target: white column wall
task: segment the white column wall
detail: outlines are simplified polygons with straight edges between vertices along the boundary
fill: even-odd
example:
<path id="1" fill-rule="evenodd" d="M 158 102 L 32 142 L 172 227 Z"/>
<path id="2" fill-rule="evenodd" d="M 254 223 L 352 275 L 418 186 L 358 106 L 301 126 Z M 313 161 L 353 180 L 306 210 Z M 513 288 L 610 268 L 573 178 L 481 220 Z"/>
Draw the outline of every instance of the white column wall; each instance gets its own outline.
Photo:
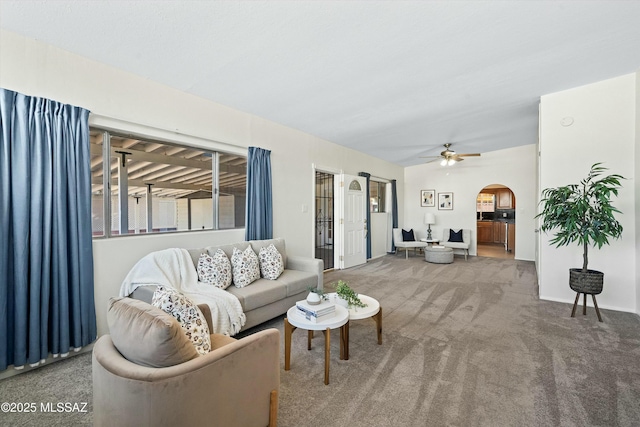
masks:
<path id="1" fill-rule="evenodd" d="M 387 244 L 389 217 L 392 213 L 382 212 L 377 213 L 371 213 L 371 258 L 377 258 L 387 254 Z"/>
<path id="2" fill-rule="evenodd" d="M 640 315 L 640 71 L 635 73 L 636 79 L 635 89 L 636 99 L 636 103 L 635 107 L 636 111 L 635 130 L 635 193 L 635 237 L 636 243 L 635 247 L 636 279 L 636 313 Z"/>
<path id="3" fill-rule="evenodd" d="M 636 75 L 635 73 L 560 92 L 541 97 L 540 124 L 540 154 L 541 170 L 540 183 L 542 189 L 580 182 L 586 176 L 592 164 L 600 162 L 609 169 L 608 173 L 616 173 L 627 177 L 619 194 L 612 204 L 624 213 L 616 216 L 624 228 L 622 237 L 601 249 L 589 248 L 589 268 L 604 272 L 604 291 L 597 297 L 599 306 L 624 311 L 637 312 L 638 273 L 637 234 L 638 199 L 637 166 L 637 98 Z M 539 271 L 540 298 L 572 303 L 576 295 L 568 286 L 569 268 L 582 267 L 582 248 L 576 244 L 568 247 L 556 248 L 548 243 L 554 233 L 541 234 L 541 247 Z M 569 118 L 574 122 L 568 126 Z"/>
<path id="4" fill-rule="evenodd" d="M 535 242 L 535 223 L 534 219 L 536 207 L 536 144 L 532 144 L 513 148 L 485 153 L 480 157 L 473 157 L 451 166 L 440 166 L 439 161 L 405 168 L 404 213 L 399 225 L 403 229 L 413 228 L 420 237 L 426 237 L 427 226 L 423 222 L 425 212 L 432 212 L 436 217 L 436 224 L 432 226 L 432 237 L 442 238 L 444 228 L 461 228 L 470 229 L 472 233 L 472 243 L 469 254 L 477 255 L 476 224 L 476 199 L 479 192 L 486 186 L 492 184 L 501 184 L 509 187 L 514 193 L 516 200 L 516 237 L 515 258 L 522 260 L 534 260 Z M 436 207 L 420 207 L 420 190 L 432 189 L 436 191 Z M 437 194 L 444 192 L 453 192 L 453 210 L 439 210 L 437 206 Z"/>
<path id="5" fill-rule="evenodd" d="M 288 127 L 188 94 L 13 33 L 0 30 L 0 86 L 29 95 L 44 97 L 86 108 L 96 115 L 130 123 L 133 128 L 142 128 L 161 136 L 184 135 L 203 139 L 197 142 L 203 146 L 230 152 L 245 153 L 248 146 L 256 146 L 271 150 L 274 217 L 274 237 L 285 237 L 288 253 L 313 257 L 314 218 L 313 209 L 314 163 L 353 174 L 363 171 L 385 178 L 397 180 L 399 212 L 402 216 L 403 168 L 399 166 L 332 143 Z M 244 240 L 244 230 L 231 230 L 94 240 L 95 293 L 99 335 L 106 333 L 105 310 L 108 298 L 118 294 L 120 283 L 134 263 L 149 252 L 170 247 L 199 247 Z"/>

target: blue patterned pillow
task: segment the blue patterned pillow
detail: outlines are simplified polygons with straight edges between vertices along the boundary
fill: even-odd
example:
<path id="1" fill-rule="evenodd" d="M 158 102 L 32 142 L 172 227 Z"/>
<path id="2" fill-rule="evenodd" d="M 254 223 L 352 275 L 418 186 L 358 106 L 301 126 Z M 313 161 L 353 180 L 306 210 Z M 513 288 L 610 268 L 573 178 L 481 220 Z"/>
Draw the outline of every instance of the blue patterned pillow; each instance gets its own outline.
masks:
<path id="1" fill-rule="evenodd" d="M 200 282 L 209 283 L 222 289 L 229 287 L 232 281 L 232 270 L 230 262 L 225 253 L 221 249 L 217 249 L 213 256 L 206 253 L 202 253 L 199 259 L 197 267 L 198 279 Z"/>
<path id="2" fill-rule="evenodd" d="M 276 280 L 281 275 L 284 270 L 283 261 L 282 256 L 274 245 L 270 244 L 269 246 L 260 248 L 259 255 L 260 269 L 263 277 L 270 280 Z"/>
<path id="3" fill-rule="evenodd" d="M 193 344 L 198 354 L 203 355 L 209 353 L 211 349 L 211 344 L 208 325 L 204 316 L 196 304 L 187 297 L 176 290 L 172 288 L 159 285 L 156 289 L 152 298 L 152 305 L 159 308 L 175 317 L 180 324 L 187 337 Z"/>
<path id="4" fill-rule="evenodd" d="M 241 288 L 250 284 L 254 281 L 260 278 L 260 272 L 259 261 L 257 256 L 250 246 L 248 246 L 243 253 L 238 249 L 234 247 L 231 261 L 234 287 Z"/>

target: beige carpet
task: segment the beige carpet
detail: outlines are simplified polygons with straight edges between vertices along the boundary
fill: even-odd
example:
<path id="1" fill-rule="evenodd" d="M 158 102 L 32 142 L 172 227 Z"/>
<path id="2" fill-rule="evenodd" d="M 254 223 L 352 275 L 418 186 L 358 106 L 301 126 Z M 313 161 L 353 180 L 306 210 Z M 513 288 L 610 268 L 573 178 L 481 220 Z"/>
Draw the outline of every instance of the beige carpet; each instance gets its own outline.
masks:
<path id="1" fill-rule="evenodd" d="M 279 421 L 281 427 L 320 426 L 640 426 L 640 318 L 633 314 L 602 310 L 604 323 L 599 323 L 591 307 L 586 316 L 570 317 L 571 305 L 538 300 L 534 265 L 530 262 L 477 257 L 457 258 L 452 265 L 427 264 L 421 257 L 385 256 L 360 267 L 326 274 L 325 284 L 344 279 L 357 291 L 377 298 L 383 306 L 383 345 L 377 345 L 374 322 L 368 319 L 352 322 L 350 328 L 350 361 L 339 361 L 339 333 L 332 334 L 330 385 L 323 385 L 323 336 L 318 333 L 311 351 L 306 350 L 306 334 L 299 330 L 294 332 L 291 371 L 282 370 Z M 81 355 L 0 382 L 0 401 L 48 402 L 87 401 L 91 410 L 90 355 Z M 85 414 L 0 414 L 0 425 L 49 426 L 92 425 L 90 412 Z M 281 317 L 259 326 L 284 329 Z M 568 286 L 566 278 L 559 278 L 557 286 Z"/>
<path id="2" fill-rule="evenodd" d="M 383 345 L 377 345 L 373 320 L 352 321 L 350 329 L 350 361 L 339 361 L 338 332 L 332 342 L 330 385 L 323 385 L 323 343 L 321 335 L 317 336 L 312 350 L 307 352 L 305 334 L 301 330 L 294 333 L 291 371 L 281 373 L 280 426 L 291 426 L 628 426 L 640 425 L 640 318 L 633 314 L 602 310 L 604 323 L 599 323 L 591 307 L 585 316 L 570 318 L 571 305 L 538 300 L 535 268 L 532 262 L 475 257 L 457 258 L 452 265 L 427 264 L 420 256 L 410 258 L 387 256 L 357 268 L 325 274 L 325 284 L 344 279 L 359 292 L 379 299 L 383 308 Z M 270 322 L 282 331 L 281 320 Z M 568 286 L 567 280 L 559 279 L 559 286 Z"/>

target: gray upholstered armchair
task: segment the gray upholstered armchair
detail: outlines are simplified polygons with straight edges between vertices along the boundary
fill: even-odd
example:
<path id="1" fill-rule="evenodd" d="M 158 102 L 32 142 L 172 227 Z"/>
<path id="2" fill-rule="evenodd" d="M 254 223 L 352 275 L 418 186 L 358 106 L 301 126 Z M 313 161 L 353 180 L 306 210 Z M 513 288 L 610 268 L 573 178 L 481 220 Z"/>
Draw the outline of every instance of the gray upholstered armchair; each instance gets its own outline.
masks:
<path id="1" fill-rule="evenodd" d="M 112 299 L 109 304 L 108 321 L 111 335 L 104 335 L 95 343 L 93 353 L 93 420 L 95 426 L 168 426 L 177 425 L 274 426 L 277 422 L 277 413 L 280 365 L 279 356 L 280 341 L 278 329 L 267 329 L 237 340 L 223 335 L 211 334 L 211 352 L 199 356 L 176 320 L 169 314 L 145 302 L 126 297 Z M 199 306 L 210 324 L 211 317 L 207 306 Z"/>
<path id="2" fill-rule="evenodd" d="M 462 249 L 464 252 L 465 260 L 467 260 L 469 247 L 471 242 L 471 233 L 469 229 L 462 229 L 462 241 L 451 241 L 451 229 L 445 228 L 443 231 L 443 237 L 441 241 L 440 240 L 440 245 L 454 249 Z"/>
<path id="3" fill-rule="evenodd" d="M 401 248 L 405 250 L 405 259 L 409 258 L 408 257 L 408 250 L 413 247 L 414 251 L 414 255 L 418 248 L 424 248 L 428 246 L 427 242 L 417 241 L 404 241 L 403 238 L 402 230 L 398 228 L 393 228 L 393 242 L 397 249 L 397 252 Z"/>

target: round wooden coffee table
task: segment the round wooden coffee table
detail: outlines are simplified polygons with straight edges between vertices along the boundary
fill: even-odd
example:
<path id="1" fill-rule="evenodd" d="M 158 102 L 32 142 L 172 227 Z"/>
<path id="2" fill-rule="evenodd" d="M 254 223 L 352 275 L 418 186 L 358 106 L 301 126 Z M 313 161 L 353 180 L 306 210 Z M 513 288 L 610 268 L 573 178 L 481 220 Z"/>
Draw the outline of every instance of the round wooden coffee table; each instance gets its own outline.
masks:
<path id="1" fill-rule="evenodd" d="M 371 318 L 375 321 L 376 325 L 377 339 L 380 346 L 382 343 L 382 309 L 378 301 L 375 299 L 366 295 L 358 294 L 358 296 L 363 303 L 366 304 L 366 307 L 349 307 L 349 320 L 357 320 Z M 337 301 L 336 293 L 327 293 L 329 301 L 339 304 Z M 348 350 L 347 348 L 346 357 L 348 361 Z M 348 344 L 348 338 L 347 340 L 347 346 Z"/>
<path id="2" fill-rule="evenodd" d="M 340 328 L 340 360 L 348 360 L 348 332 L 350 316 L 349 311 L 342 306 L 336 305 L 334 316 L 322 322 L 314 323 L 307 320 L 297 313 L 296 305 L 287 311 L 287 316 L 284 320 L 285 350 L 285 371 L 290 370 L 291 336 L 293 332 L 298 328 L 308 330 L 308 350 L 310 350 L 314 331 L 322 331 L 325 336 L 325 369 L 324 384 L 329 385 L 330 343 L 330 330 Z"/>

